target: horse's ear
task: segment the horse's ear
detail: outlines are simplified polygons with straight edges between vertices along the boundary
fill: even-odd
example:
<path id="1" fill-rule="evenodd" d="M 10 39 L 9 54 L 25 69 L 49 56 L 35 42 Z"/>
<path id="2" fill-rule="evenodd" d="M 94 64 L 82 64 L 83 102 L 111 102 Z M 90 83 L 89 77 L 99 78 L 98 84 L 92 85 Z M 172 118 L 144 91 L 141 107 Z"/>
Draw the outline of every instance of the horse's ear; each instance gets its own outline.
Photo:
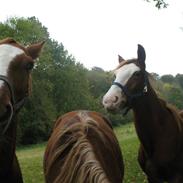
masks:
<path id="1" fill-rule="evenodd" d="M 39 55 L 45 42 L 45 41 L 35 44 L 33 44 L 27 47 L 26 49 L 30 57 L 31 55 L 32 59 L 34 59 L 38 58 Z"/>
<path id="2" fill-rule="evenodd" d="M 119 63 L 120 63 L 124 61 L 125 61 L 125 59 L 119 55 L 118 54 L 118 59 Z"/>
<path id="3" fill-rule="evenodd" d="M 144 47 L 142 45 L 138 44 L 138 48 L 137 53 L 138 57 L 138 61 L 143 70 L 145 70 L 146 65 L 145 64 L 146 55 Z"/>

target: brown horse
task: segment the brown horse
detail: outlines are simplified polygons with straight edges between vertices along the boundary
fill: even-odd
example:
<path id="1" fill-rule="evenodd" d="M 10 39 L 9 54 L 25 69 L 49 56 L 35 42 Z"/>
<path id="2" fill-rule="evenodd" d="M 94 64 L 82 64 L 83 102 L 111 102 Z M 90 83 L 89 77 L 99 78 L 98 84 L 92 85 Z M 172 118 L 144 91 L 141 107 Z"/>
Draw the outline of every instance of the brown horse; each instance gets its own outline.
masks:
<path id="1" fill-rule="evenodd" d="M 172 183 L 183 183 L 183 120 L 178 110 L 168 104 L 157 96 L 149 81 L 148 75 L 145 69 L 145 49 L 140 45 L 138 45 L 138 59 L 125 60 L 119 56 L 119 66 L 114 71 L 116 78 L 113 84 L 103 98 L 103 104 L 106 109 L 110 111 L 124 110 L 128 111 L 131 107 L 134 113 L 136 132 L 141 143 L 140 147 L 138 160 L 142 169 L 146 174 L 149 183 L 161 183 L 165 181 Z"/>
<path id="2" fill-rule="evenodd" d="M 44 158 L 44 171 L 45 175 L 46 183 L 121 183 L 123 179 L 123 175 L 124 171 L 122 155 L 120 149 L 119 145 L 112 128 L 110 121 L 100 114 L 100 113 L 88 111 L 74 111 L 66 114 L 60 117 L 57 121 L 54 128 L 51 136 L 48 142 Z"/>
<path id="3" fill-rule="evenodd" d="M 183 110 L 181 112 L 180 110 L 180 115 L 183 119 Z"/>
<path id="4" fill-rule="evenodd" d="M 31 88 L 31 82 L 30 71 L 33 69 L 34 61 L 38 56 L 44 43 L 35 44 L 25 48 L 12 39 L 8 38 L 0 41 L 0 183 L 22 183 L 23 181 L 20 169 L 15 152 L 17 121 L 16 119 L 18 111 L 19 111 L 23 105 L 25 100 L 28 96 Z"/>

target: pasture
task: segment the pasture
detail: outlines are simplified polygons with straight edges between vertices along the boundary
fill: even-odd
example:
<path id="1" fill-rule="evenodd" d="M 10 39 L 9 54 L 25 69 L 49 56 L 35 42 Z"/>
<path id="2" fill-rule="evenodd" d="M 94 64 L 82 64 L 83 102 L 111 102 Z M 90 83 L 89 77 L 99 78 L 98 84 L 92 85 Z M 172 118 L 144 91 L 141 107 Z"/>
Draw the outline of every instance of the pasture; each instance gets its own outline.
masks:
<path id="1" fill-rule="evenodd" d="M 137 160 L 137 155 L 138 145 L 139 143 L 137 139 L 133 124 L 127 124 L 129 125 L 125 125 L 115 128 L 115 132 L 117 136 L 119 142 L 122 149 L 123 156 L 125 164 L 125 176 L 124 183 L 146 183 L 145 177 L 142 172 L 138 165 Z M 21 166 L 24 179 L 24 183 L 42 183 L 44 182 L 43 175 L 43 171 L 42 166 L 44 149 L 46 144 L 39 144 L 37 145 L 29 146 L 17 149 L 17 155 Z"/>

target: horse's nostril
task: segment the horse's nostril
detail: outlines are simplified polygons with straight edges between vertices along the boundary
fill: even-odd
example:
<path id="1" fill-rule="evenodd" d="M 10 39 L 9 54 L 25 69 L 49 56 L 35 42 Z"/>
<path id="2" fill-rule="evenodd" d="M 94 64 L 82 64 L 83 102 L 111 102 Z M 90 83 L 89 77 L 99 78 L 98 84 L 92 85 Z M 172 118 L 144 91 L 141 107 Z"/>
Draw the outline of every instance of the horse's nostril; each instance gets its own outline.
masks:
<path id="1" fill-rule="evenodd" d="M 102 104 L 107 104 L 108 102 L 108 98 L 104 98 L 103 96 L 102 100 Z"/>
<path id="2" fill-rule="evenodd" d="M 115 96 L 115 98 L 114 102 L 116 103 L 118 100 L 119 99 L 118 96 Z"/>
<path id="3" fill-rule="evenodd" d="M 101 103 L 106 104 L 109 102 L 106 100 L 105 100 Z"/>

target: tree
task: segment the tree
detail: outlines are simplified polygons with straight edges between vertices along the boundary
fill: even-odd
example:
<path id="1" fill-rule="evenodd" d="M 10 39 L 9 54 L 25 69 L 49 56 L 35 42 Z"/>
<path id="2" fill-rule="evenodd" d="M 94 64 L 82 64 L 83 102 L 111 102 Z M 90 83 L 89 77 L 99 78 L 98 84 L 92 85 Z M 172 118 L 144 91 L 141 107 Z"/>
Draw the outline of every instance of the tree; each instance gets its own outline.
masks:
<path id="1" fill-rule="evenodd" d="M 177 74 L 175 78 L 177 83 L 179 84 L 182 89 L 183 89 L 183 74 Z"/>
<path id="2" fill-rule="evenodd" d="M 23 44 L 29 44 L 41 41 L 46 40 L 49 38 L 49 34 L 46 27 L 43 26 L 36 17 L 24 18 L 13 17 L 8 19 L 3 23 L 0 23 L 0 28 L 1 32 L 0 39 L 2 39 L 5 37 L 10 37 L 17 38 L 15 39 Z"/>
<path id="3" fill-rule="evenodd" d="M 148 2 L 153 2 L 151 1 L 155 2 L 155 6 L 159 9 L 163 8 L 167 8 L 168 5 L 169 4 L 164 1 L 166 0 L 145 0 Z"/>
<path id="4" fill-rule="evenodd" d="M 39 41 L 46 40 L 46 43 L 39 59 L 36 63 L 32 74 L 33 80 L 33 85 L 32 94 L 29 98 L 19 117 L 20 123 L 18 133 L 18 142 L 24 144 L 36 143 L 40 141 L 44 141 L 48 139 L 56 118 L 61 115 L 69 111 L 81 109 L 94 110 L 106 114 L 111 119 L 113 124 L 116 125 L 132 121 L 132 116 L 130 112 L 127 117 L 121 119 L 121 114 L 115 115 L 110 114 L 105 111 L 101 103 L 101 98 L 110 87 L 113 79 L 111 72 L 107 72 L 102 69 L 97 67 L 93 67 L 92 70 L 87 70 L 83 65 L 76 61 L 74 57 L 64 48 L 63 44 L 51 39 L 47 30 L 35 17 L 25 18 L 19 18 L 15 17 L 9 19 L 5 22 L 0 24 L 0 33 L 1 31 L 0 39 L 7 37 L 12 37 L 20 42 L 24 44 L 34 43 Z M 154 82 L 159 94 L 179 108 L 183 108 L 183 75 L 179 74 L 174 77 L 171 75 L 165 75 L 161 77 L 158 74 L 154 73 L 155 78 Z"/>
<path id="5" fill-rule="evenodd" d="M 174 83 L 175 81 L 175 79 L 173 75 L 167 74 L 169 75 L 164 75 L 160 77 L 162 78 L 160 78 L 163 82 L 168 83 Z"/>
<path id="6" fill-rule="evenodd" d="M 21 112 L 19 117 L 20 123 L 18 134 L 18 142 L 26 144 L 29 143 L 35 143 L 39 141 L 46 140 L 53 124 L 53 120 L 55 119 L 56 114 L 56 110 L 53 103 L 52 98 L 50 98 L 50 94 L 52 93 L 53 87 L 52 83 L 49 80 L 50 76 L 52 73 L 48 66 L 51 65 L 52 60 L 52 56 L 50 53 L 50 48 L 49 44 L 51 40 L 45 44 L 44 49 L 39 59 L 36 63 L 35 69 L 34 69 L 32 74 L 33 80 L 33 92 L 24 108 Z M 0 23 L 0 31 L 1 33 L 0 38 L 2 39 L 6 37 L 12 37 L 17 41 L 23 44 L 27 44 L 34 43 L 45 40 L 49 40 L 49 34 L 44 26 L 34 17 L 26 18 L 21 18 L 13 17 L 2 23 Z"/>
<path id="7" fill-rule="evenodd" d="M 112 82 L 112 77 L 110 73 L 106 72 L 99 68 L 95 67 L 93 68 L 91 69 L 93 70 L 88 71 L 87 76 L 89 82 L 90 90 L 90 91 L 95 98 L 99 98 L 100 97 L 107 91 L 110 86 Z"/>
<path id="8" fill-rule="evenodd" d="M 177 108 L 182 109 L 183 107 L 183 102 L 182 104 L 183 98 L 183 91 L 181 89 L 170 84 L 166 84 L 168 83 L 164 84 L 164 92 L 165 90 L 164 95 L 165 97 L 168 102 L 176 106 Z"/>
<path id="9" fill-rule="evenodd" d="M 40 41 L 41 40 L 47 40 L 39 60 L 36 64 L 32 74 L 33 80 L 33 90 L 32 94 L 24 108 L 21 112 L 20 119 L 19 134 L 18 138 L 20 143 L 26 144 L 31 143 L 36 143 L 40 141 L 47 140 L 48 137 L 54 124 L 54 120 L 60 115 L 71 110 L 84 109 L 95 109 L 96 102 L 91 95 L 89 88 L 89 83 L 86 76 L 87 70 L 83 65 L 75 61 L 75 58 L 71 55 L 69 55 L 67 50 L 65 50 L 63 45 L 50 38 L 46 28 L 35 17 L 25 18 L 18 18 L 17 17 L 8 19 L 5 23 L 0 23 L 0 30 L 1 34 L 0 38 L 8 37 L 12 37 L 23 44 L 27 44 Z"/>

